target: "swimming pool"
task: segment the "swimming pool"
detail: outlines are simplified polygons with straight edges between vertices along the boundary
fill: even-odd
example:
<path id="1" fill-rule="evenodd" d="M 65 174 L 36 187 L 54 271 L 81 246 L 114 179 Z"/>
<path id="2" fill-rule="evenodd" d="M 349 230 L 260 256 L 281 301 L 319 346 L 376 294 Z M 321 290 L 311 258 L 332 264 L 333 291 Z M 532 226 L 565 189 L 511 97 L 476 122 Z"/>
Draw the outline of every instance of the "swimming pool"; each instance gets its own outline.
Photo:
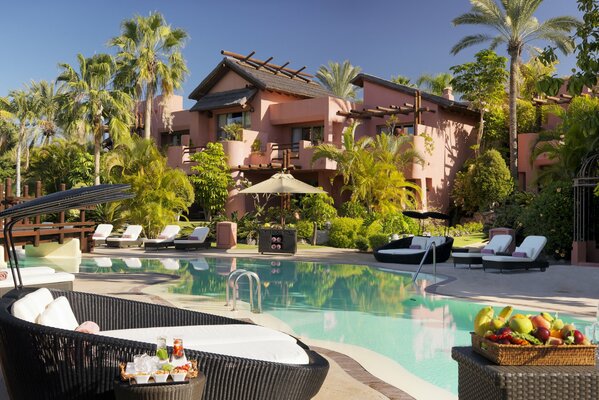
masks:
<path id="1" fill-rule="evenodd" d="M 300 335 L 307 338 L 353 345 L 368 349 L 391 359 L 403 366 L 406 370 L 440 388 L 457 395 L 457 364 L 450 358 L 451 347 L 469 345 L 473 319 L 481 306 L 475 303 L 431 295 L 422 290 L 433 277 L 424 274 L 416 285 L 411 284 L 411 274 L 378 269 L 366 266 L 346 264 L 330 264 L 314 262 L 274 261 L 244 258 L 152 259 L 128 258 L 124 259 L 94 258 L 83 259 L 79 268 L 80 272 L 102 273 L 115 272 L 129 273 L 152 272 L 175 274 L 181 277 L 169 288 L 172 293 L 207 296 L 224 302 L 227 277 L 231 271 L 241 268 L 256 272 L 262 282 L 262 302 L 263 312 L 278 318 Z M 244 279 L 240 285 L 240 299 L 247 301 L 249 297 L 248 285 Z M 40 263 L 27 260 L 25 265 Z M 583 322 L 570 318 L 566 318 L 575 322 Z"/>

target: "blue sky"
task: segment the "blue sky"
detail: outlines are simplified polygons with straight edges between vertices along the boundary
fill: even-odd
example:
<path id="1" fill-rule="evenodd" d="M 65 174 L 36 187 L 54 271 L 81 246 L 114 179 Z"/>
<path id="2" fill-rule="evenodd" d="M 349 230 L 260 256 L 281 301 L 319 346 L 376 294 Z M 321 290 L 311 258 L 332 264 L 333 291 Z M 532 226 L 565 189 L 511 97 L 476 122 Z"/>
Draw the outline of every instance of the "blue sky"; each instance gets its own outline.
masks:
<path id="1" fill-rule="evenodd" d="M 321 64 L 348 59 L 365 72 L 388 79 L 392 75 L 401 74 L 415 79 L 423 73 L 446 72 L 450 66 L 469 61 L 481 47 L 465 50 L 457 56 L 450 55 L 449 50 L 461 37 L 479 30 L 471 27 L 453 27 L 450 20 L 471 8 L 468 0 L 308 0 L 301 1 L 271 0 L 190 1 L 186 0 L 131 0 L 91 2 L 85 1 L 25 1 L 4 2 L 0 15 L 1 36 L 0 97 L 32 80 L 55 79 L 59 62 L 74 63 L 77 52 L 86 55 L 113 51 L 106 47 L 107 40 L 119 33 L 121 21 L 136 14 L 146 15 L 151 11 L 161 11 L 172 26 L 185 29 L 190 37 L 184 50 L 190 73 L 180 93 L 186 98 L 191 91 L 221 59 L 220 49 L 246 54 L 255 49 L 257 58 L 264 59 L 273 56 L 273 63 L 291 62 L 290 67 L 307 66 L 307 71 L 314 73 Z M 537 15 L 540 20 L 559 15 L 579 15 L 575 0 L 545 0 Z M 558 74 L 568 74 L 575 63 L 575 57 L 561 58 Z"/>

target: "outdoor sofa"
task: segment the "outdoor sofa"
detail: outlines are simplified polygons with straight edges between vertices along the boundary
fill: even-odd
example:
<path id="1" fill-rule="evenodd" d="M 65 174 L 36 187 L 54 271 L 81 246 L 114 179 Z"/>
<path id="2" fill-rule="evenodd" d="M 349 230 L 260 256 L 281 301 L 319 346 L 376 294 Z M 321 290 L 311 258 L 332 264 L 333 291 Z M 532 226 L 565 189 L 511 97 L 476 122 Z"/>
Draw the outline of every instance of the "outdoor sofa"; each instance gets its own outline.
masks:
<path id="1" fill-rule="evenodd" d="M 123 248 L 130 247 L 134 247 L 141 246 L 142 242 L 139 238 L 143 228 L 139 225 L 129 225 L 120 237 L 110 237 L 106 239 L 106 245 L 109 247 Z"/>
<path id="2" fill-rule="evenodd" d="M 158 236 L 157 238 L 153 239 L 144 239 L 143 243 L 145 249 L 152 249 L 167 248 L 174 245 L 174 241 L 179 232 L 181 228 L 179 225 L 167 225 Z"/>
<path id="3" fill-rule="evenodd" d="M 470 251 L 467 249 L 453 249 L 452 254 L 451 254 L 455 268 L 457 264 L 467 264 L 470 269 L 472 264 L 482 264 L 482 259 L 484 255 L 493 255 L 506 252 L 508 249 L 512 241 L 512 235 L 494 235 L 491 239 L 483 248 L 476 251 Z"/>
<path id="4" fill-rule="evenodd" d="M 483 270 L 490 269 L 499 269 L 501 273 L 505 269 L 513 270 L 516 269 L 539 269 L 544 272 L 549 266 L 549 262 L 542 257 L 542 252 L 547 242 L 546 236 L 527 236 L 524 240 L 511 254 L 505 254 L 487 255 L 483 256 Z"/>
<path id="5" fill-rule="evenodd" d="M 454 241 L 452 237 L 444 236 L 412 236 L 393 241 L 375 250 L 374 253 L 375 259 L 380 262 L 404 264 L 419 264 L 422 260 L 426 251 L 434 241 L 436 248 L 436 263 L 448 261 Z M 432 248 L 428 253 L 423 263 L 430 264 L 434 261 Z"/>
<path id="6" fill-rule="evenodd" d="M 66 297 L 76 321 L 94 321 L 101 327 L 100 335 L 42 325 L 15 317 L 11 309 L 16 300 L 33 290 L 12 290 L 0 300 L 0 355 L 10 399 L 114 399 L 113 389 L 119 374 L 118 363 L 132 360 L 135 355 L 144 353 L 155 355 L 156 343 L 106 336 L 102 334 L 131 336 L 131 328 L 146 335 L 148 340 L 155 340 L 154 331 L 161 327 L 167 330 L 179 327 L 201 330 L 211 326 L 226 333 L 219 325 L 235 330 L 246 330 L 254 325 L 225 317 L 176 308 L 80 292 L 55 290 L 50 291 L 54 300 L 61 296 Z M 276 362 L 195 350 L 184 344 L 187 358 L 198 361 L 198 367 L 206 376 L 206 384 L 202 399 L 277 400 L 311 399 L 318 392 L 327 374 L 329 366 L 325 359 L 298 340 L 286 335 L 303 354 L 306 363 Z M 248 341 L 241 352 L 257 346 Z M 224 347 L 234 346 L 225 343 Z"/>
<path id="7" fill-rule="evenodd" d="M 211 244 L 207 239 L 209 232 L 209 227 L 196 227 L 190 235 L 185 239 L 178 239 L 174 240 L 174 245 L 177 250 L 188 250 L 210 248 Z"/>

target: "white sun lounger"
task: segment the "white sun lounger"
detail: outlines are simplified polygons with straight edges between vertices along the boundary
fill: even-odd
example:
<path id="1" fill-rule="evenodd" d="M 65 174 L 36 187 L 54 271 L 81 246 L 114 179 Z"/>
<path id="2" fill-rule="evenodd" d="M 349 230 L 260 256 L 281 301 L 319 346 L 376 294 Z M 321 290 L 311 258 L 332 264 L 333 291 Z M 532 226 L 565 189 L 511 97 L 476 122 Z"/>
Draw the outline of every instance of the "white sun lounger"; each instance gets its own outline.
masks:
<path id="1" fill-rule="evenodd" d="M 106 243 L 108 247 L 116 247 L 120 248 L 138 246 L 142 243 L 139 237 L 143 229 L 141 225 L 129 225 L 121 237 L 110 237 L 106 239 Z"/>
<path id="2" fill-rule="evenodd" d="M 492 237 L 487 245 L 477 251 L 465 252 L 459 252 L 454 250 L 451 255 L 452 255 L 455 269 L 456 264 L 468 264 L 469 268 L 470 268 L 472 264 L 482 264 L 482 257 L 485 255 L 494 255 L 499 253 L 503 253 L 507 251 L 512 241 L 512 237 L 509 235 L 497 235 Z"/>
<path id="3" fill-rule="evenodd" d="M 94 241 L 94 245 L 96 246 L 107 243 L 106 242 L 107 237 L 108 238 L 111 233 L 113 229 L 113 225 L 109 224 L 99 224 L 96 228 L 96 229 L 92 237 Z"/>
<path id="4" fill-rule="evenodd" d="M 154 239 L 144 239 L 144 249 L 153 248 L 151 249 L 166 248 L 174 245 L 174 241 L 179 232 L 181 228 L 179 225 L 167 225 L 159 235 Z"/>
<path id="5" fill-rule="evenodd" d="M 547 261 L 540 259 L 541 254 L 547 242 L 546 236 L 527 236 L 524 240 L 515 250 L 511 256 L 501 255 L 483 255 L 483 269 L 485 270 L 489 268 L 494 269 L 500 269 L 501 273 L 504 269 L 524 269 L 528 270 L 532 268 L 537 268 L 544 272 L 549 265 Z"/>
<path id="6" fill-rule="evenodd" d="M 174 240 L 175 248 L 179 250 L 186 250 L 202 248 L 210 248 L 210 242 L 205 242 L 209 232 L 209 227 L 196 227 L 190 236 L 186 239 L 180 239 Z"/>

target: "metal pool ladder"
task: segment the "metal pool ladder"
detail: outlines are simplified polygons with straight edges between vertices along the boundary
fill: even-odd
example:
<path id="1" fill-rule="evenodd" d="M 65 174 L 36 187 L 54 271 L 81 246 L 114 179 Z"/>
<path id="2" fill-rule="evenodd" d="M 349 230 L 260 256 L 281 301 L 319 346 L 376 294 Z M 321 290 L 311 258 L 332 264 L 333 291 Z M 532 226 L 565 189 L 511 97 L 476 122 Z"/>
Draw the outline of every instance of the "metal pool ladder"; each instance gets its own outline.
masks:
<path id="1" fill-rule="evenodd" d="M 238 283 L 241 278 L 248 277 L 250 297 L 250 311 L 256 313 L 262 313 L 261 298 L 261 284 L 259 276 L 255 272 L 242 269 L 238 269 L 229 273 L 226 286 L 226 306 L 229 306 L 229 288 L 232 287 L 233 295 L 232 307 L 231 311 L 236 311 L 236 300 L 238 296 Z M 257 309 L 254 308 L 253 299 L 253 282 L 256 281 L 257 291 Z"/>
<path id="2" fill-rule="evenodd" d="M 414 275 L 411 283 L 415 283 L 416 279 L 422 268 L 425 260 L 431 249 L 432 247 L 433 263 L 433 268 L 435 279 L 436 277 L 436 244 L 433 240 L 426 250 L 422 258 L 417 271 Z"/>

